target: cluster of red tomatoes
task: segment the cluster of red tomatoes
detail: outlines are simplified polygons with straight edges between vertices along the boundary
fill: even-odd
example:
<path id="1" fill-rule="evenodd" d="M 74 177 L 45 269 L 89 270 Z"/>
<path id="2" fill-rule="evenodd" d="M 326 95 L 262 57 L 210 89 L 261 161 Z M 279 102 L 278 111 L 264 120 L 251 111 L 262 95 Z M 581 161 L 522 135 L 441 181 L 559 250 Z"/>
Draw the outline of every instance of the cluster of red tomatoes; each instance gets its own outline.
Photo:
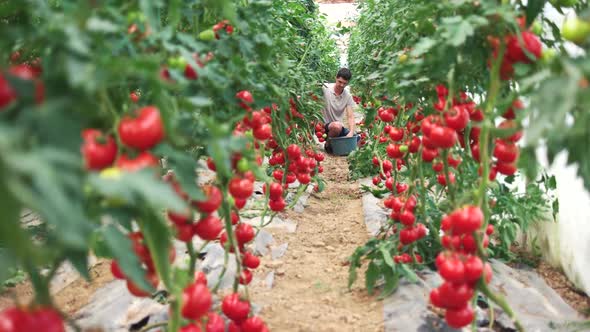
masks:
<path id="1" fill-rule="evenodd" d="M 134 251 L 142 264 L 142 268 L 144 269 L 145 277 L 149 284 L 154 288 L 158 287 L 159 279 L 153 261 L 152 256 L 141 232 L 133 232 L 128 234 L 133 246 Z M 143 289 L 131 281 L 122 271 L 117 261 L 113 260 L 111 263 L 111 272 L 115 278 L 125 280 L 127 285 L 128 291 L 133 295 L 139 297 L 148 297 L 151 293 L 147 290 Z M 171 247 L 169 250 L 169 258 L 172 263 L 176 256 L 175 250 Z"/>
<path id="2" fill-rule="evenodd" d="M 324 154 L 320 152 L 315 152 L 311 149 L 307 149 L 304 156 L 299 145 L 291 144 L 284 151 L 279 148 L 275 148 L 269 161 L 269 164 L 276 167 L 272 174 L 275 180 L 282 183 L 284 178 L 285 181 L 284 188 L 287 188 L 289 184 L 293 183 L 297 180 L 301 184 L 306 185 L 310 183 L 313 176 L 323 172 L 323 167 L 321 163 L 325 158 Z M 285 203 L 277 198 L 270 206 L 275 211 Z M 275 192 L 273 195 L 273 185 L 271 185 L 269 194 L 271 195 L 271 203 L 274 197 L 278 197 L 279 187 L 274 184 Z"/>
<path id="3" fill-rule="evenodd" d="M 165 135 L 164 128 L 159 109 L 154 106 L 147 106 L 134 111 L 136 117 L 126 116 L 119 121 L 118 134 L 121 142 L 125 147 L 134 152 L 134 157 L 124 153 L 119 154 L 119 148 L 113 136 L 105 133 L 99 129 L 87 128 L 82 133 L 83 143 L 81 147 L 81 151 L 87 170 L 102 170 L 115 164 L 118 168 L 128 171 L 136 171 L 148 167 L 153 167 L 158 166 L 158 158 L 151 154 L 148 150 L 161 142 Z"/>
<path id="4" fill-rule="evenodd" d="M 464 206 L 443 217 L 441 224 L 441 229 L 444 233 L 441 242 L 446 250 L 438 255 L 435 262 L 440 276 L 444 279 L 444 283 L 431 291 L 430 296 L 431 303 L 437 307 L 446 309 L 445 318 L 450 327 L 460 328 L 471 323 L 474 317 L 474 312 L 470 302 L 475 293 L 480 278 L 486 283 L 490 283 L 492 276 L 492 271 L 489 263 L 484 263 L 477 255 L 477 243 L 474 236 L 483 238 L 482 245 L 485 249 L 489 242 L 488 237 L 493 231 L 493 227 L 488 227 L 483 235 L 482 228 L 484 217 L 480 208 L 476 206 Z"/>
<path id="5" fill-rule="evenodd" d="M 0 331 L 5 332 L 24 332 L 33 331 L 56 332 L 65 332 L 65 328 L 63 320 L 60 314 L 52 308 L 42 307 L 27 308 L 14 307 L 3 310 L 0 314 Z"/>
<path id="6" fill-rule="evenodd" d="M 11 79 L 24 81 L 33 84 L 34 91 L 31 94 L 33 97 L 35 103 L 40 104 L 45 100 L 45 88 L 44 84 L 39 77 L 40 77 L 42 70 L 38 59 L 32 63 L 15 64 L 10 67 L 4 72 L 0 72 L 0 111 L 6 110 L 8 106 L 15 102 L 23 96 L 19 96 L 17 92 L 8 80 Z M 14 53 L 12 57 L 13 63 L 17 62 L 21 54 Z"/>
<path id="7" fill-rule="evenodd" d="M 542 57 L 542 44 L 538 36 L 529 30 L 525 30 L 525 18 L 518 18 L 519 26 L 523 31 L 517 34 L 510 34 L 503 37 L 506 45 L 506 49 L 500 66 L 500 76 L 502 80 L 510 80 L 514 74 L 514 64 L 519 63 L 529 64 Z M 498 56 L 500 41 L 497 37 L 489 36 L 488 40 L 493 49 L 492 58 L 495 60 Z M 489 63 L 491 66 L 491 59 Z"/>
<path id="8" fill-rule="evenodd" d="M 181 332 L 199 332 L 203 331 L 212 332 L 226 332 L 226 323 L 223 317 L 216 312 L 211 310 L 212 306 L 212 295 L 207 286 L 207 280 L 205 276 L 201 271 L 195 274 L 195 281 L 184 288 L 182 295 L 182 302 L 181 313 L 183 318 L 191 322 L 180 329 Z M 227 331 L 240 332 L 264 332 L 268 330 L 263 320 L 256 316 L 250 316 L 251 307 L 249 301 L 241 299 L 238 293 L 232 293 L 224 297 L 221 304 L 221 312 L 230 320 L 227 324 Z"/>
<path id="9" fill-rule="evenodd" d="M 399 222 L 404 227 L 399 232 L 400 249 L 403 249 L 403 246 L 407 246 L 423 238 L 428 234 L 428 230 L 424 224 L 416 222 L 416 217 L 414 213 L 417 204 L 416 195 L 409 195 L 406 199 L 401 195 L 395 195 L 395 194 L 384 200 L 384 205 L 392 210 L 390 217 L 394 222 Z M 397 259 L 405 262 L 406 258 L 403 255 Z M 419 255 L 416 255 L 416 261 L 421 262 Z M 398 230 L 396 227 L 394 231 Z"/>

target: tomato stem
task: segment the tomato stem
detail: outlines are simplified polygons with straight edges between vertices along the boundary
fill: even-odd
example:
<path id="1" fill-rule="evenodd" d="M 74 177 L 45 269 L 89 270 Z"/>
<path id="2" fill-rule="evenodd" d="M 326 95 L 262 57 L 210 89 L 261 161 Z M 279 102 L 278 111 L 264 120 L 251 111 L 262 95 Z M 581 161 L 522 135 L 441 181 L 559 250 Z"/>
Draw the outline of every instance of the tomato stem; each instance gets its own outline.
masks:
<path id="1" fill-rule="evenodd" d="M 520 331 L 524 331 L 524 328 L 504 298 L 500 295 L 491 291 L 488 286 L 483 279 L 483 275 L 478 284 L 478 289 L 487 297 L 503 309 L 503 310 L 513 321 L 517 330 Z"/>
<path id="2" fill-rule="evenodd" d="M 486 229 L 489 217 L 486 195 L 489 178 L 490 167 L 489 163 L 490 157 L 488 152 L 490 136 L 490 127 L 493 123 L 489 120 L 492 115 L 500 88 L 500 81 L 499 72 L 501 63 L 502 63 L 506 45 L 502 42 L 499 49 L 497 57 L 493 62 L 490 81 L 484 113 L 485 117 L 483 126 L 479 137 L 480 151 L 480 161 L 483 169 L 481 177 L 481 181 L 477 196 L 477 202 L 484 212 L 484 221 L 482 227 Z M 487 297 L 502 308 L 513 321 L 518 331 L 524 331 L 523 327 L 510 307 L 503 297 L 491 291 L 485 281 L 483 274 L 478 283 L 478 289 Z M 477 249 L 479 256 L 485 259 L 486 255 L 482 243 L 482 236 L 476 232 L 473 234 L 477 244 Z"/>
<path id="3" fill-rule="evenodd" d="M 169 321 L 162 321 L 164 322 L 160 322 L 149 324 L 140 329 L 139 332 L 145 332 L 149 331 L 158 327 L 162 327 L 168 325 Z"/>
<path id="4" fill-rule="evenodd" d="M 456 201 L 455 196 L 454 187 L 450 180 L 449 172 L 448 159 L 448 149 L 443 149 L 442 155 L 443 159 L 444 175 L 446 181 L 446 185 L 448 190 L 451 201 L 451 205 L 455 208 Z"/>

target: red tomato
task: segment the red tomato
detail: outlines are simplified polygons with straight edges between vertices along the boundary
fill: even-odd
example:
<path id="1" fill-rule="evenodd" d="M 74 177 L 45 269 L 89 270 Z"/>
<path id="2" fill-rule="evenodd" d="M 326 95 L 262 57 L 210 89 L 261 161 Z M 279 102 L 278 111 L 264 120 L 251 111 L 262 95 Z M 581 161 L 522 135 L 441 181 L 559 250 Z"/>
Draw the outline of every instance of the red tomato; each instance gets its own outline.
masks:
<path id="1" fill-rule="evenodd" d="M 413 225 L 415 221 L 415 217 L 413 213 L 411 211 L 407 210 L 406 210 L 401 213 L 400 212 L 399 218 L 400 222 L 406 226 L 411 226 Z"/>
<path id="2" fill-rule="evenodd" d="M 255 233 L 253 227 L 250 225 L 245 223 L 241 223 L 236 227 L 235 232 L 236 238 L 239 244 L 242 245 L 249 242 L 254 239 Z"/>
<path id="3" fill-rule="evenodd" d="M 159 165 L 157 158 L 150 153 L 146 151 L 139 154 L 135 159 L 130 159 L 124 154 L 120 155 L 116 162 L 116 166 L 126 171 L 132 172 L 140 170 L 147 167 L 155 167 Z"/>
<path id="4" fill-rule="evenodd" d="M 237 98 L 246 103 L 253 103 L 253 97 L 250 91 L 244 90 L 242 91 L 238 91 L 240 92 L 236 93 L 236 98 Z"/>
<path id="5" fill-rule="evenodd" d="M 457 329 L 469 325 L 473 321 L 474 315 L 473 310 L 469 304 L 462 308 L 457 310 L 447 309 L 445 316 L 446 321 L 449 326 Z"/>
<path id="6" fill-rule="evenodd" d="M 201 283 L 193 283 L 185 288 L 183 291 L 182 300 L 182 307 L 181 312 L 183 317 L 189 319 L 198 320 L 210 310 L 212 302 L 212 296 L 207 286 Z"/>
<path id="7" fill-rule="evenodd" d="M 81 147 L 81 152 L 85 162 L 85 167 L 90 170 L 100 170 L 109 166 L 112 165 L 116 158 L 117 154 L 117 146 L 113 136 L 105 136 L 100 130 L 94 129 L 86 129 L 82 131 L 83 143 Z"/>
<path id="8" fill-rule="evenodd" d="M 389 134 L 391 140 L 395 141 L 395 142 L 403 140 L 404 132 L 403 128 L 400 128 L 394 127 L 390 129 Z"/>
<path id="9" fill-rule="evenodd" d="M 205 328 L 206 328 L 206 332 L 225 332 L 225 323 L 222 317 L 219 315 L 213 312 L 209 312 L 207 322 Z"/>
<path id="10" fill-rule="evenodd" d="M 122 143 L 129 147 L 141 150 L 149 149 L 158 144 L 164 137 L 164 128 L 159 109 L 153 106 L 147 106 L 136 111 L 140 114 L 136 117 L 138 118 L 125 117 L 119 122 L 118 130 Z"/>
<path id="11" fill-rule="evenodd" d="M 253 183 L 250 179 L 242 178 L 238 178 L 236 177 L 230 180 L 229 187 L 229 191 L 232 196 L 237 199 L 245 199 L 249 198 L 252 194 L 254 189 Z"/>
<path id="12" fill-rule="evenodd" d="M 248 318 L 240 325 L 242 332 L 262 332 L 266 328 L 264 323 L 262 319 L 257 316 L 253 316 Z"/>
<path id="13" fill-rule="evenodd" d="M 461 131 L 467 126 L 469 119 L 469 114 L 465 108 L 457 106 L 453 106 L 451 109 L 444 114 L 445 121 L 447 126 L 457 131 Z"/>
<path id="14" fill-rule="evenodd" d="M 217 210 L 221 204 L 223 199 L 221 191 L 219 188 L 213 185 L 203 185 L 202 189 L 207 199 L 203 201 L 193 201 L 192 204 L 194 206 L 201 212 L 206 213 L 211 213 Z"/>
<path id="15" fill-rule="evenodd" d="M 219 218 L 211 215 L 209 215 L 202 219 L 193 226 L 194 233 L 198 235 L 202 239 L 208 241 L 212 241 L 217 239 L 223 228 L 223 224 Z"/>
<path id="16" fill-rule="evenodd" d="M 33 327 L 31 319 L 30 314 L 20 309 L 20 308 L 13 307 L 3 310 L 0 314 L 0 331 L 5 332 L 16 332 L 29 331 Z"/>
<path id="17" fill-rule="evenodd" d="M 493 153 L 493 156 L 497 158 L 499 162 L 504 163 L 510 163 L 515 162 L 518 157 L 519 152 L 519 148 L 515 144 L 511 142 L 507 142 L 500 140 L 496 140 L 496 142 Z"/>
<path id="18" fill-rule="evenodd" d="M 179 332 L 202 332 L 201 328 L 197 325 L 193 324 L 189 324 L 187 325 L 186 325 L 181 328 L 180 328 Z"/>
<path id="19" fill-rule="evenodd" d="M 244 285 L 248 285 L 251 281 L 253 277 L 253 276 L 251 271 L 247 269 L 243 269 L 241 272 L 239 279 L 239 283 Z"/>
<path id="20" fill-rule="evenodd" d="M 246 252 L 243 257 L 242 260 L 242 264 L 246 267 L 252 269 L 256 269 L 260 264 L 260 258 L 248 252 Z"/>
<path id="21" fill-rule="evenodd" d="M 12 103 L 16 98 L 17 97 L 16 93 L 9 83 L 0 72 L 0 110 Z"/>
<path id="22" fill-rule="evenodd" d="M 272 211 L 279 212 L 284 210 L 286 206 L 286 204 L 285 200 L 281 197 L 277 198 L 279 199 L 273 199 L 269 200 L 269 206 Z"/>
<path id="23" fill-rule="evenodd" d="M 9 74 L 22 80 L 29 81 L 34 81 L 35 85 L 35 100 L 38 105 L 44 101 L 44 91 L 45 91 L 43 82 L 37 79 L 38 73 L 36 73 L 34 69 L 30 66 L 25 64 L 13 66 L 8 69 Z"/>
<path id="24" fill-rule="evenodd" d="M 438 149 L 433 149 L 423 148 L 422 153 L 422 160 L 426 162 L 430 162 L 436 158 L 439 154 Z"/>
<path id="25" fill-rule="evenodd" d="M 184 71 L 184 77 L 190 80 L 196 80 L 198 77 L 198 75 L 194 68 L 190 65 L 188 64 L 186 64 Z"/>
<path id="26" fill-rule="evenodd" d="M 272 135 L 272 128 L 270 124 L 262 124 L 254 129 L 253 134 L 254 137 L 259 140 L 265 140 L 269 139 Z"/>
<path id="27" fill-rule="evenodd" d="M 112 260 L 111 263 L 111 267 L 110 269 L 113 276 L 118 279 L 126 279 L 126 276 L 125 276 L 120 268 L 119 264 L 114 260 Z M 1 328 L 0 330 L 1 332 Z"/>
<path id="28" fill-rule="evenodd" d="M 31 331 L 58 332 L 65 332 L 65 327 L 61 315 L 56 311 L 52 308 L 39 308 L 29 313 L 30 317 L 29 319 L 31 322 Z M 23 329 L 20 331 L 28 331 L 27 329 Z"/>
<path id="29" fill-rule="evenodd" d="M 435 126 L 431 131 L 429 137 L 438 147 L 443 148 L 450 148 L 454 146 L 457 140 L 457 133 L 452 128 L 439 126 Z"/>
<path id="30" fill-rule="evenodd" d="M 225 296 L 222 302 L 222 310 L 225 315 L 233 321 L 240 322 L 246 319 L 250 311 L 250 302 L 240 300 L 238 293 L 234 293 L 229 295 Z"/>
<path id="31" fill-rule="evenodd" d="M 271 200 L 275 200 L 281 198 L 283 194 L 283 189 L 281 184 L 276 182 L 274 182 L 270 184 L 269 196 Z"/>
<path id="32" fill-rule="evenodd" d="M 140 97 L 135 91 L 134 91 L 130 93 L 130 98 L 133 103 L 137 103 L 139 101 Z"/>
<path id="33" fill-rule="evenodd" d="M 442 263 L 439 267 L 439 274 L 447 281 L 455 283 L 460 283 L 464 282 L 465 276 L 465 271 L 463 262 L 458 259 L 451 257 L 447 257 Z"/>
<path id="34" fill-rule="evenodd" d="M 471 254 L 464 263 L 465 271 L 465 278 L 467 282 L 476 282 L 481 277 L 483 273 L 484 265 L 481 259 L 477 256 Z"/>

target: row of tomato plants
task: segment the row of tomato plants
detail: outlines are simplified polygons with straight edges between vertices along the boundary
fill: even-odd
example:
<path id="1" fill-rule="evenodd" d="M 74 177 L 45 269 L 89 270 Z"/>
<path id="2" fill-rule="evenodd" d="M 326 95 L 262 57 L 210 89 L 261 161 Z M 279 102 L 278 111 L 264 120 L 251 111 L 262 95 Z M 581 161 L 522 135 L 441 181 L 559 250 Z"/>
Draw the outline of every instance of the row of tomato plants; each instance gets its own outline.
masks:
<path id="1" fill-rule="evenodd" d="M 372 184 L 363 188 L 384 199 L 383 204 L 390 214 L 378 235 L 356 250 L 351 257 L 349 286 L 357 279 L 357 269 L 367 262 L 365 273 L 366 287 L 371 293 L 379 280 L 385 281 L 381 296 L 387 296 L 397 288 L 400 277 L 416 280 L 415 271 L 428 267 L 436 269 L 444 282 L 430 291 L 430 304 L 442 310 L 448 325 L 455 328 L 471 325 L 476 329 L 475 308 L 478 298 L 497 304 L 512 318 L 518 331 L 524 328 L 506 301 L 488 287 L 494 273 L 487 261 L 489 257 L 514 258 L 512 249 L 519 231 L 525 231 L 531 224 L 547 219 L 551 209 L 555 218 L 559 205 L 550 192 L 556 188 L 555 178 L 546 175 L 538 165 L 534 154 L 537 141 L 549 128 L 560 124 L 541 119 L 528 124 L 524 131 L 528 139 L 523 143 L 523 120 L 554 111 L 538 101 L 556 98 L 572 107 L 559 110 L 585 123 L 585 116 L 578 111 L 586 102 L 582 95 L 587 86 L 584 64 L 587 57 L 574 58 L 566 52 L 559 54 L 554 50 L 566 39 L 585 47 L 590 31 L 583 30 L 586 1 L 568 3 L 555 1 L 550 5 L 559 11 L 574 4 L 581 16 L 568 18 L 561 30 L 543 14 L 544 2 L 524 4 L 505 1 L 473 2 L 385 1 L 364 1 L 356 29 L 352 33 L 349 55 L 352 70 L 359 77 L 354 86 L 365 113 L 360 149 L 349 157 L 352 177 L 373 176 Z M 587 160 L 570 146 L 559 146 L 559 142 L 572 139 L 567 132 L 546 135 L 551 155 L 565 148 L 573 155 L 569 160 L 585 167 Z M 576 89 L 565 97 L 555 90 L 549 92 L 542 80 L 558 81 L 563 78 L 563 70 L 569 71 Z M 573 36 L 572 19 L 579 25 Z M 542 30 L 548 26 L 552 28 L 551 34 Z"/>
<path id="2" fill-rule="evenodd" d="M 25 270 L 36 292 L 32 303 L 21 303 L 0 313 L 0 331 L 65 331 L 65 315 L 53 306 L 49 285 L 59 266 L 67 260 L 88 279 L 88 254 L 111 259 L 112 275 L 126 281 L 128 292 L 137 297 L 150 296 L 158 287 L 166 289 L 169 319 L 159 325 L 169 331 L 268 331 L 266 324 L 252 313 L 247 288 L 261 260 L 248 249 L 257 232 L 292 201 L 285 201 L 290 188 L 295 187 L 295 199 L 310 184 L 322 188 L 321 178 L 323 154 L 314 150 L 312 134 L 319 115 L 318 82 L 329 79 L 337 69 L 336 49 L 313 1 L 272 2 L 257 0 L 235 2 L 207 0 L 187 2 L 114 1 L 103 4 L 74 1 L 11 2 L 2 6 L 0 14 L 0 165 L 0 200 L 4 217 L 0 226 L 0 281 L 10 277 L 8 271 Z M 218 308 L 211 299 L 219 292 L 220 282 L 208 281 L 198 266 L 202 249 L 211 242 L 218 242 L 226 250 L 221 280 L 231 259 L 236 261 L 237 272 L 231 293 L 224 295 Z M 240 213 L 254 193 L 254 181 L 263 182 L 264 199 L 263 224 L 253 226 L 241 220 Z M 38 237 L 20 224 L 21 209 L 32 209 L 41 217 L 44 236 Z M 177 256 L 172 241 L 185 242 L 188 264 L 172 265 Z M 211 180 L 200 179 L 205 167 L 215 175 Z"/>

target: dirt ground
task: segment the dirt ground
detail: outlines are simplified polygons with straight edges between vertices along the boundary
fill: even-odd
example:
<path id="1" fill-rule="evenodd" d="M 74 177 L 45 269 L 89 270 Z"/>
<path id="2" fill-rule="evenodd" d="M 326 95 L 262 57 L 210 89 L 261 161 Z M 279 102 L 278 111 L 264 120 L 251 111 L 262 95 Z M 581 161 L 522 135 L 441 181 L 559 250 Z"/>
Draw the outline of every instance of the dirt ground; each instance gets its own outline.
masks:
<path id="1" fill-rule="evenodd" d="M 91 281 L 89 282 L 83 278 L 79 278 L 63 289 L 55 294 L 53 298 L 58 309 L 67 315 L 72 315 L 88 303 L 94 293 L 105 284 L 114 279 L 110 271 L 110 265 L 108 260 L 99 260 L 90 270 Z M 18 301 L 19 304 L 26 304 L 31 301 L 33 294 L 32 285 L 28 282 L 24 282 L 12 288 L 9 288 L 0 295 L 0 310 L 4 308 L 12 306 Z"/>
<path id="2" fill-rule="evenodd" d="M 359 273 L 359 279 L 349 292 L 346 286 L 348 275 L 347 257 L 360 245 L 364 244 L 369 237 L 364 223 L 358 184 L 347 181 L 348 166 L 345 157 L 328 156 L 324 162 L 324 174 L 327 185 L 325 191 L 310 197 L 304 213 L 289 212 L 283 217 L 296 221 L 298 225 L 295 233 L 272 231 L 276 244 L 288 242 L 288 250 L 279 262 L 272 262 L 268 256 L 263 259 L 261 266 L 256 272 L 260 276 L 265 276 L 271 267 L 276 269 L 273 288 L 269 290 L 264 283 L 257 283 L 249 287 L 253 302 L 262 306 L 260 315 L 268 324 L 271 331 L 383 331 L 383 314 L 382 303 L 369 296 L 363 288 L 364 282 L 363 274 Z"/>
<path id="3" fill-rule="evenodd" d="M 555 290 L 565 301 L 567 303 L 581 314 L 590 319 L 590 297 L 584 293 L 576 289 L 573 285 L 562 272 L 546 263 L 541 261 L 537 267 L 536 270 L 549 286 Z"/>

